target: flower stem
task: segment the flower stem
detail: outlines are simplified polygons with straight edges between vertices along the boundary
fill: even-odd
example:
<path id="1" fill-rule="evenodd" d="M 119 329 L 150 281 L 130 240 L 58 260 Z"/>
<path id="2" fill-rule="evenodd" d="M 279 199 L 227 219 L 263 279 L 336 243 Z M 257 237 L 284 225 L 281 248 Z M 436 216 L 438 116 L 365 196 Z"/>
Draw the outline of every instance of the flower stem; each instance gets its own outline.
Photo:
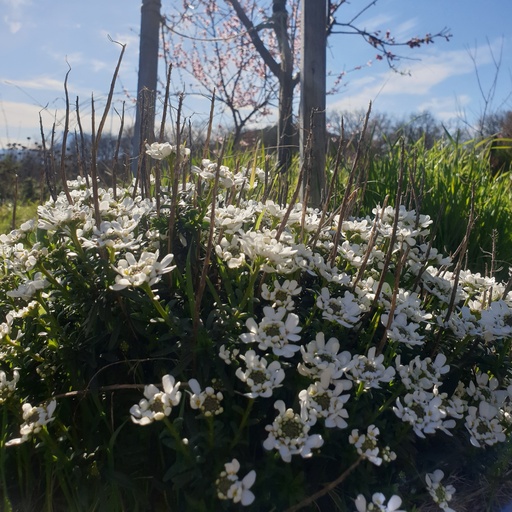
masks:
<path id="1" fill-rule="evenodd" d="M 233 440 L 230 445 L 230 451 L 236 446 L 239 440 L 246 425 L 251 411 L 255 400 L 253 398 L 249 398 L 247 405 L 242 418 L 237 432 Z"/>
<path id="2" fill-rule="evenodd" d="M 7 492 L 8 486 L 7 488 L 6 469 L 5 465 L 6 463 L 6 456 L 5 443 L 7 436 L 7 409 L 4 404 L 3 408 L 2 419 L 2 424 L 0 442 L 0 481 L 1 481 L 3 490 L 2 495 L 3 509 L 6 512 L 12 512 L 12 508 Z"/>

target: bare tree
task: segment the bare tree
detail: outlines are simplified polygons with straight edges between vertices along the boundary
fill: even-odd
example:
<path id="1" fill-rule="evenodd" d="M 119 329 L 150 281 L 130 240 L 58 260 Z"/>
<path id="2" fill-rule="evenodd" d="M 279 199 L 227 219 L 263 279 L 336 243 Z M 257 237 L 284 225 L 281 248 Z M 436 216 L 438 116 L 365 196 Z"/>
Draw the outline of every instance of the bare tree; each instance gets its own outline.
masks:
<path id="1" fill-rule="evenodd" d="M 273 78 L 277 83 L 277 87 L 270 87 L 270 92 L 278 93 L 278 162 L 281 170 L 286 171 L 290 160 L 292 138 L 296 129 L 293 122 L 294 91 L 300 80 L 298 48 L 301 30 L 299 0 L 268 0 L 267 4 L 251 0 L 184 0 L 180 12 L 175 18 L 181 19 L 183 31 L 179 31 L 175 22 L 171 24 L 174 36 L 206 43 L 217 43 L 216 67 L 218 72 L 222 62 L 222 72 L 230 69 L 226 62 L 236 56 L 228 49 L 238 37 L 242 48 L 249 44 L 255 58 L 246 58 L 246 66 L 259 61 L 256 73 L 253 68 L 251 88 L 255 87 L 258 79 L 264 76 L 266 88 Z M 369 32 L 357 25 L 365 12 L 376 4 L 379 0 L 372 0 L 349 20 L 340 23 L 335 17 L 347 0 L 328 1 L 329 12 L 325 19 L 323 30 L 327 36 L 334 34 L 359 35 L 377 51 L 377 60 L 386 60 L 394 70 L 400 56 L 394 53 L 394 47 L 416 48 L 431 43 L 437 38 L 449 39 L 450 35 L 445 28 L 436 34 L 427 34 L 423 37 L 415 37 L 399 42 L 388 32 L 383 33 L 379 31 Z M 212 46 L 205 43 L 203 55 L 191 61 L 203 63 L 211 58 Z M 196 66 L 196 71 L 191 70 L 198 82 L 205 76 L 204 66 Z M 310 6 L 324 12 L 325 0 L 321 0 Z M 183 57 L 176 67 L 189 65 L 189 59 Z M 213 29 L 219 26 L 226 27 L 227 31 L 212 33 Z M 272 98 L 267 96 L 262 108 L 267 108 Z M 195 25 L 198 30 L 190 32 L 190 25 Z M 224 94 L 220 87 L 216 94 Z M 261 72 L 261 63 L 267 71 Z"/>
<path id="2" fill-rule="evenodd" d="M 197 0 L 192 8 L 185 0 L 180 11 L 166 16 L 163 29 L 164 58 L 169 60 L 182 78 L 182 86 L 194 94 L 202 94 L 206 92 L 215 99 L 216 105 L 222 109 L 220 113 L 228 113 L 233 123 L 235 144 L 239 142 L 242 132 L 249 122 L 268 114 L 270 103 L 276 96 L 277 87 L 265 64 L 254 51 L 251 41 L 238 18 L 219 8 L 219 3 L 211 0 Z"/>

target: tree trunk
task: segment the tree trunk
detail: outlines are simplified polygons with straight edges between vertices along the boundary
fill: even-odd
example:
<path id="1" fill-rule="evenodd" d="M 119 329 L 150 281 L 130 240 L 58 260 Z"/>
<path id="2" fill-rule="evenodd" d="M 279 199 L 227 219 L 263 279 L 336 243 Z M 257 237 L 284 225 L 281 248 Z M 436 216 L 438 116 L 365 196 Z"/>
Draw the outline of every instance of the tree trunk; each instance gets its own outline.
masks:
<path id="1" fill-rule="evenodd" d="M 158 69 L 159 36 L 161 17 L 161 0 L 142 0 L 138 79 L 137 94 L 137 104 L 136 119 L 132 144 L 133 150 L 132 170 L 136 171 L 138 156 L 143 149 L 145 141 L 154 142 L 155 109 Z"/>
<path id="2" fill-rule="evenodd" d="M 291 160 L 292 153 L 293 137 L 295 129 L 293 123 L 293 93 L 295 85 L 293 77 L 293 53 L 290 44 L 288 33 L 288 13 L 286 9 L 286 0 L 273 0 L 273 16 L 274 30 L 278 43 L 281 59 L 279 76 L 278 77 L 280 86 L 279 95 L 278 124 L 278 165 L 280 172 L 284 173 L 288 170 Z"/>
<path id="3" fill-rule="evenodd" d="M 309 205 L 315 207 L 320 207 L 324 198 L 327 139 L 326 134 L 326 47 L 328 12 L 328 0 L 302 0 L 302 15 L 301 24 L 302 32 L 301 55 L 301 73 L 300 138 L 301 162 L 306 163 L 306 170 L 304 182 L 303 194 L 309 184 Z M 306 147 L 309 140 L 310 146 Z"/>

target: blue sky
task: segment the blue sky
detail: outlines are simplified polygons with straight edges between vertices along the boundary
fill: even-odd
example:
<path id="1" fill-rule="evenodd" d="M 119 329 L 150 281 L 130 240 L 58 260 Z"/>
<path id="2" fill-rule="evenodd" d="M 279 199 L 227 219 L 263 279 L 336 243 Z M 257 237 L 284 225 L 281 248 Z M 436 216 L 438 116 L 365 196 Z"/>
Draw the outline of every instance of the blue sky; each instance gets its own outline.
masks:
<path id="1" fill-rule="evenodd" d="M 450 43 L 439 39 L 432 45 L 411 51 L 406 48 L 397 52 L 407 57 L 398 64 L 403 75 L 389 70 L 386 63 L 375 61 L 375 51 L 356 36 L 331 36 L 327 66 L 334 72 L 361 66 L 360 70 L 348 73 L 342 91 L 328 100 L 329 110 L 349 110 L 365 108 L 371 100 L 376 110 L 402 116 L 428 109 L 442 121 L 449 122 L 460 118 L 472 123 L 482 112 L 496 75 L 496 61 L 501 60 L 496 90 L 492 98 L 491 109 L 512 109 L 512 29 L 512 0 L 379 0 L 375 6 L 367 10 L 358 23 L 363 28 L 389 30 L 399 39 L 435 33 L 447 27 L 453 35 Z M 133 118 L 134 108 L 130 99 L 134 95 L 137 79 L 140 2 L 134 0 L 0 0 L 0 149 L 10 142 L 26 142 L 28 136 L 39 141 L 39 112 L 47 132 L 55 120 L 58 126 L 62 124 L 64 101 L 63 81 L 70 63 L 68 86 L 71 102 L 79 95 L 84 126 L 90 122 L 87 117 L 93 92 L 99 111 L 109 89 L 112 73 L 119 55 L 119 47 L 108 40 L 108 36 L 127 45 L 115 97 L 117 107 L 126 98 L 128 118 Z M 209 107 L 207 102 L 185 97 L 186 112 L 206 117 Z M 340 9 L 338 18 L 343 21 L 367 4 L 368 0 L 351 0 Z M 118 121 L 114 115 L 106 129 L 117 131 Z M 172 0 L 162 0 L 163 11 L 170 8 Z M 475 65 L 481 82 L 479 87 Z"/>

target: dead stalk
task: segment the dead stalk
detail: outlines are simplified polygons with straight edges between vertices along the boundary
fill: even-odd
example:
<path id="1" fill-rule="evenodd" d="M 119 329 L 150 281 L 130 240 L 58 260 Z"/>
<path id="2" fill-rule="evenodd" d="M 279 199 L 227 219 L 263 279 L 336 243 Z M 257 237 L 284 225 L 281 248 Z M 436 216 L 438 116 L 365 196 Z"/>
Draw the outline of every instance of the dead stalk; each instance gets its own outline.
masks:
<path id="1" fill-rule="evenodd" d="M 178 106 L 176 126 L 177 126 L 176 143 L 176 158 L 174 163 L 174 167 L 171 171 L 172 182 L 171 205 L 168 226 L 168 253 L 171 252 L 174 233 L 174 226 L 177 214 L 178 200 L 178 195 L 180 172 L 181 158 L 180 160 L 181 132 L 181 114 L 183 103 L 183 95 L 179 95 Z"/>
<path id="2" fill-rule="evenodd" d="M 357 460 L 342 473 L 338 478 L 331 482 L 325 485 L 321 490 L 306 498 L 297 504 L 285 510 L 285 512 L 295 512 L 313 503 L 317 500 L 336 488 L 338 486 L 357 468 L 364 458 L 362 455 Z"/>
<path id="3" fill-rule="evenodd" d="M 69 128 L 69 118 L 70 108 L 68 91 L 67 84 L 68 78 L 71 68 L 68 63 L 69 68 L 65 76 L 64 84 L 65 98 L 66 107 L 65 114 L 65 121 L 62 142 L 61 154 L 60 171 L 61 178 L 63 189 L 65 193 L 68 203 L 72 206 L 73 202 L 70 194 L 67 182 L 65 167 L 66 160 L 65 159 L 66 151 L 67 139 Z"/>
<path id="4" fill-rule="evenodd" d="M 113 179 L 112 183 L 114 198 L 114 200 L 117 200 L 117 171 L 119 158 L 119 154 L 122 136 L 124 128 L 125 110 L 125 102 L 123 101 L 122 105 L 122 109 L 120 127 L 116 144 L 113 163 Z"/>
<path id="5" fill-rule="evenodd" d="M 370 103 L 364 120 L 363 128 L 358 141 L 356 152 L 348 179 L 340 211 L 340 218 L 333 242 L 333 247 L 329 259 L 330 263 L 333 265 L 337 255 L 337 249 L 341 235 L 342 223 L 348 210 L 349 200 L 352 194 L 352 189 L 362 149 L 362 145 L 367 129 L 372 104 Z"/>
<path id="6" fill-rule="evenodd" d="M 172 69 L 172 65 L 169 65 L 167 75 L 165 93 L 163 105 L 163 109 L 161 122 L 159 136 L 159 142 L 163 142 L 165 135 L 165 127 L 170 93 L 171 73 Z M 155 186 L 156 208 L 156 213 L 158 217 L 160 216 L 161 200 L 161 168 L 159 160 L 155 167 Z"/>
<path id="7" fill-rule="evenodd" d="M 389 244 L 380 277 L 372 307 L 372 309 L 376 307 L 384 284 L 389 266 L 390 265 L 394 249 L 399 221 L 399 215 L 401 202 L 403 182 L 405 171 L 405 164 L 404 160 L 405 156 L 405 147 L 404 142 L 402 139 L 401 149 L 400 167 L 397 188 L 397 193 L 395 199 L 395 211 L 391 236 L 389 240 Z"/>
<path id="8" fill-rule="evenodd" d="M 82 165 L 85 157 L 85 140 L 82 126 L 81 121 L 79 105 L 79 99 L 77 96 L 76 101 L 76 109 L 77 121 L 79 129 L 81 145 L 81 159 Z M 84 174 L 87 188 L 90 188 L 89 174 L 85 165 Z"/>

